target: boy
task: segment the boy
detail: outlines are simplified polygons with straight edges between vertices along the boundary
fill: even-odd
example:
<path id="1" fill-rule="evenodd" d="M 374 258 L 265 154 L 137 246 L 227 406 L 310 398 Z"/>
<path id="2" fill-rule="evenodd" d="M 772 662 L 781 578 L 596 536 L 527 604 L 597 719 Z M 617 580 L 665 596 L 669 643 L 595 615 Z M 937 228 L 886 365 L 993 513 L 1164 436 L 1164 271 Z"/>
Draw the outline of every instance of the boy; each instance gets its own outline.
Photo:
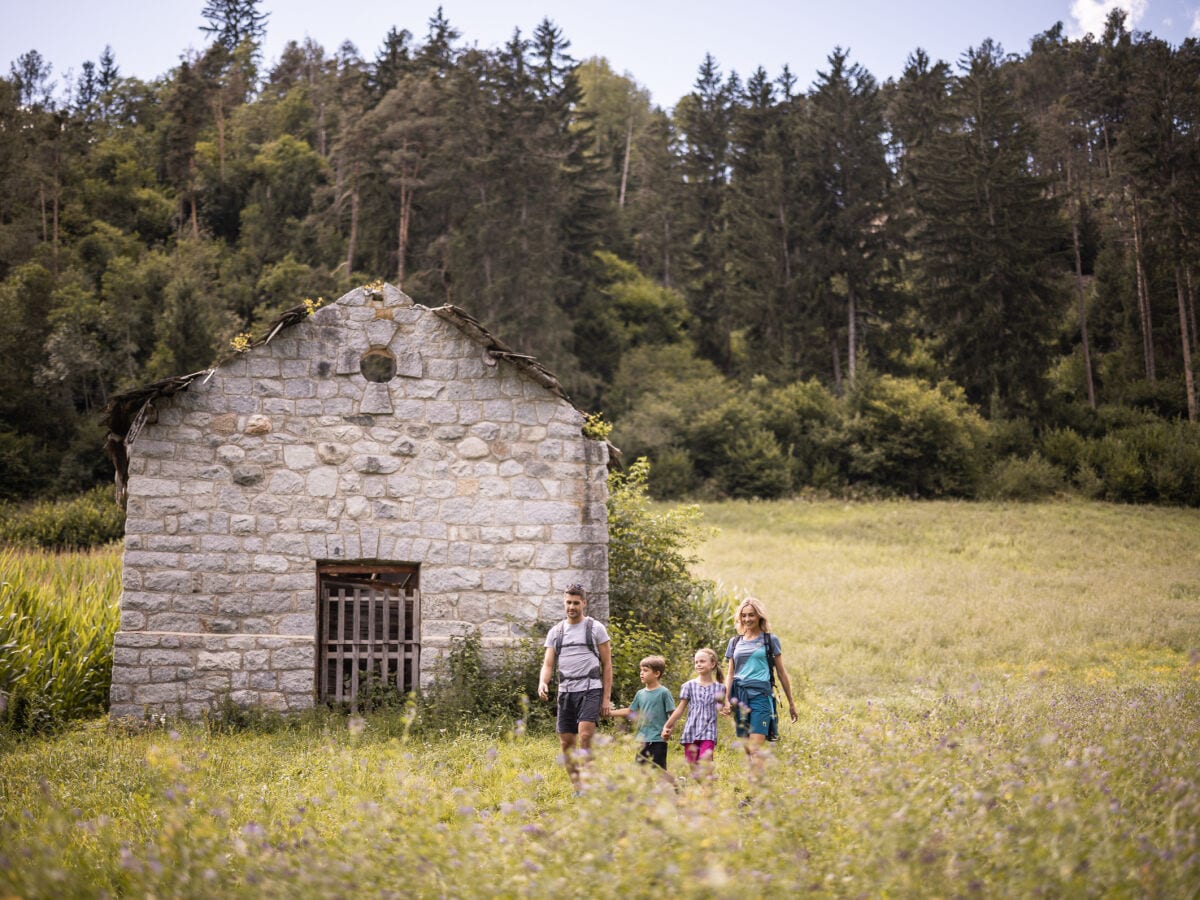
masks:
<path id="1" fill-rule="evenodd" d="M 671 692 L 659 683 L 665 671 L 666 661 L 662 656 L 649 656 L 640 662 L 639 675 L 644 687 L 638 691 L 629 707 L 611 710 L 613 716 L 627 717 L 636 722 L 638 727 L 637 735 L 641 743 L 637 758 L 638 763 L 652 762 L 666 772 L 668 743 L 662 737 L 663 728 L 675 705 Z"/>

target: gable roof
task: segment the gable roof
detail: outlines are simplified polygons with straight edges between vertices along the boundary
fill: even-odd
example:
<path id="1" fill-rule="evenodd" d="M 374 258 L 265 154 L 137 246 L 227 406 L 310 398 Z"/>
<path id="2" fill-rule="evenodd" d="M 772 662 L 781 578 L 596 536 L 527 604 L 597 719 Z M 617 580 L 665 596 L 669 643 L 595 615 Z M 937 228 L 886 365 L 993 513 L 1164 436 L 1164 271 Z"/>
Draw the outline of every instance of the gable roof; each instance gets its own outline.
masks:
<path id="1" fill-rule="evenodd" d="M 263 335 L 249 342 L 244 350 L 236 350 L 223 355 L 208 368 L 189 374 L 169 377 L 112 396 L 103 413 L 102 421 L 107 427 L 105 451 L 114 466 L 118 500 L 124 506 L 128 473 L 127 445 L 133 441 L 145 423 L 157 400 L 185 391 L 197 380 L 208 378 L 223 365 L 243 353 L 270 342 L 281 332 L 307 319 L 313 312 L 312 304 L 303 304 L 287 310 L 269 324 Z M 466 311 L 451 304 L 434 308 L 423 308 L 451 324 L 496 359 L 503 360 L 559 398 L 575 406 L 556 377 L 533 357 L 514 350 L 490 332 Z M 381 296 L 388 284 L 382 288 L 366 287 L 355 289 Z M 610 456 L 617 449 L 610 444 Z"/>

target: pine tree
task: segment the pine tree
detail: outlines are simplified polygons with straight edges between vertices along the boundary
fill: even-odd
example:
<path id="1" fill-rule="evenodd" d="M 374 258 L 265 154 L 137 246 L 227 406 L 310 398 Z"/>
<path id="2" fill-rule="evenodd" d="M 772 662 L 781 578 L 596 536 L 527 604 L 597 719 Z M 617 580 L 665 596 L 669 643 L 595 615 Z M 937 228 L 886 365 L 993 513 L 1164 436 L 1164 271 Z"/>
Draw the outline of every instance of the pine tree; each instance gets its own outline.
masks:
<path id="1" fill-rule="evenodd" d="M 37 50 L 31 50 L 19 56 L 15 62 L 10 65 L 10 78 L 16 87 L 18 105 L 34 110 L 51 109 L 55 106 L 52 97 L 55 84 L 50 77 L 53 70 L 52 64 L 46 61 Z"/>
<path id="2" fill-rule="evenodd" d="M 259 11 L 260 0 L 207 0 L 201 14 L 206 23 L 199 29 L 211 37 L 230 54 L 245 41 L 253 46 L 258 53 L 266 33 L 266 21 L 270 14 Z"/>
<path id="3" fill-rule="evenodd" d="M 682 223 L 690 248 L 686 265 L 688 301 L 697 325 L 696 342 L 701 355 L 728 372 L 732 366 L 731 334 L 733 329 L 726 265 L 727 257 L 727 223 L 725 203 L 725 189 L 729 178 L 731 124 L 734 100 L 741 87 L 735 72 L 723 81 L 717 61 L 707 53 L 699 68 L 693 92 L 682 99 L 674 111 L 680 132 L 682 167 L 686 182 Z"/>
<path id="4" fill-rule="evenodd" d="M 405 75 L 413 71 L 415 67 L 410 45 L 412 34 L 406 29 L 397 29 L 393 26 L 389 30 L 370 70 L 368 78 L 368 85 L 371 93 L 377 100 L 381 99 L 398 84 Z"/>
<path id="5" fill-rule="evenodd" d="M 1034 148 L 1030 131 L 1016 110 L 1011 87 L 1011 68 L 997 45 L 989 41 L 965 53 L 950 99 L 956 120 L 954 131 L 937 134 L 915 175 L 918 224 L 914 244 L 920 256 L 918 281 L 924 303 L 924 313 L 947 369 L 972 400 L 1000 416 L 1036 411 L 1046 398 L 1044 378 L 1054 326 L 1061 311 L 1059 250 L 1066 244 L 1057 202 L 1046 194 L 1046 181 L 1029 170 Z"/>
<path id="6" fill-rule="evenodd" d="M 860 332 L 871 308 L 886 261 L 883 216 L 890 177 L 883 138 L 883 106 L 876 80 L 858 64 L 848 64 L 848 52 L 837 47 L 828 59 L 829 71 L 820 73 L 810 100 L 809 139 L 815 155 L 817 185 L 815 230 L 821 247 L 823 275 L 830 280 L 831 293 L 843 303 L 844 341 L 847 350 L 846 373 L 853 382 L 863 341 Z M 835 368 L 835 382 L 841 380 L 840 368 Z"/>

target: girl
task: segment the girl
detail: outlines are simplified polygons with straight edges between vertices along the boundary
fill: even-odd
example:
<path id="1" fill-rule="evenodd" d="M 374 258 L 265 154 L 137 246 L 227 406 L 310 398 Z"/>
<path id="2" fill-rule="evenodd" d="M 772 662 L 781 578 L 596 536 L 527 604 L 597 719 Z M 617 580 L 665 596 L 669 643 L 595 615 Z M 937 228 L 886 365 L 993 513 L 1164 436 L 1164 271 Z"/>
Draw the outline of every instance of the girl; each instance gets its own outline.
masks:
<path id="1" fill-rule="evenodd" d="M 687 712 L 687 721 L 681 736 L 681 741 L 694 778 L 700 779 L 711 773 L 711 760 L 717 741 L 717 713 L 724 701 L 726 689 L 723 683 L 718 656 L 712 649 L 702 648 L 695 653 L 694 662 L 697 677 L 685 683 L 681 689 L 679 703 L 661 730 L 664 739 L 669 739 L 674 726 L 680 717 Z"/>

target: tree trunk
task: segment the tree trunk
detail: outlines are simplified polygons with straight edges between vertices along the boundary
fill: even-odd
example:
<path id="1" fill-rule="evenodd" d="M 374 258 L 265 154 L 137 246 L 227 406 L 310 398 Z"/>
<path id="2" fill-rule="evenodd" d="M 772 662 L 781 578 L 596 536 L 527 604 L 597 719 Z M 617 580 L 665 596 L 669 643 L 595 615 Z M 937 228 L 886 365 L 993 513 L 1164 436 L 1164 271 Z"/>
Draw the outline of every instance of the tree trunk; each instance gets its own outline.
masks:
<path id="1" fill-rule="evenodd" d="M 1193 350 L 1200 346 L 1197 342 L 1200 336 L 1197 332 L 1197 327 L 1195 303 L 1195 296 L 1193 288 L 1191 265 L 1185 266 L 1185 284 L 1187 292 L 1187 298 L 1188 318 Z"/>
<path id="2" fill-rule="evenodd" d="M 404 282 L 406 275 L 406 259 L 413 193 L 412 187 L 402 182 L 400 200 L 400 212 L 398 232 L 398 240 L 397 287 L 403 290 Z"/>
<path id="3" fill-rule="evenodd" d="M 1175 278 L 1176 282 L 1181 334 L 1181 343 L 1189 421 L 1196 422 L 1196 398 L 1192 363 L 1191 346 L 1187 309 L 1185 284 L 1182 266 L 1177 260 L 1175 264 Z"/>
<path id="4" fill-rule="evenodd" d="M 1081 256 L 1078 221 L 1077 217 L 1072 218 L 1072 233 L 1075 261 L 1076 287 L 1080 325 L 1081 340 L 1085 369 L 1085 377 L 1089 406 L 1095 410 L 1096 404 L 1094 381 L 1087 324 L 1086 298 L 1083 283 Z"/>
<path id="5" fill-rule="evenodd" d="M 219 180 L 224 185 L 226 174 L 225 159 L 226 155 L 225 148 L 225 124 L 223 114 L 223 107 L 220 89 L 213 100 L 214 113 L 217 127 L 219 162 Z"/>
<path id="6" fill-rule="evenodd" d="M 1140 215 L 1136 197 L 1133 202 L 1133 230 L 1136 280 L 1139 309 L 1139 317 L 1143 341 L 1144 363 L 1147 380 L 1153 383 L 1156 379 L 1150 302 L 1143 258 Z"/>
<path id="7" fill-rule="evenodd" d="M 360 200 L 358 186 L 358 163 L 353 168 L 351 196 L 350 223 L 346 263 L 346 271 L 347 279 L 351 278 L 353 269 L 353 261 L 356 255 L 357 235 L 359 220 L 359 208 Z"/>
<path id="8" fill-rule="evenodd" d="M 316 126 L 316 131 L 318 147 L 317 148 L 319 155 L 323 158 L 328 158 L 327 143 L 326 108 L 323 98 L 318 105 L 318 114 Z"/>
<path id="9" fill-rule="evenodd" d="M 785 288 L 790 285 L 792 278 L 790 262 L 790 254 L 788 242 L 788 231 L 785 207 L 781 198 L 778 207 L 779 222 L 781 229 L 781 249 L 784 266 Z"/>
<path id="10" fill-rule="evenodd" d="M 60 190 L 56 184 L 52 200 L 52 257 L 54 264 L 54 270 L 57 275 L 58 269 L 59 241 L 59 222 Z"/>
<path id="11" fill-rule="evenodd" d="M 663 285 L 669 289 L 671 286 L 671 270 L 670 247 L 671 234 L 669 217 L 664 217 L 663 271 Z"/>
<path id="12" fill-rule="evenodd" d="M 853 383 L 856 377 L 857 359 L 857 311 L 856 297 L 852 281 L 847 276 L 848 341 L 847 373 L 849 381 Z"/>
<path id="13" fill-rule="evenodd" d="M 1082 200 L 1076 192 L 1071 161 L 1068 156 L 1066 167 L 1068 196 L 1074 201 L 1075 210 L 1072 219 L 1072 236 L 1075 261 L 1076 288 L 1080 326 L 1081 342 L 1085 367 L 1085 380 L 1089 405 L 1092 409 L 1096 408 L 1095 386 L 1087 321 L 1087 311 L 1082 270 L 1081 251 L 1079 233 L 1079 223 L 1083 208 Z"/>
<path id="14" fill-rule="evenodd" d="M 1108 127 L 1106 122 L 1102 122 L 1101 131 L 1103 138 L 1104 154 L 1103 152 L 1105 175 L 1110 178 L 1113 174 L 1111 162 L 1111 150 Z"/>
<path id="15" fill-rule="evenodd" d="M 835 393 L 837 396 L 841 396 L 843 392 L 843 384 L 839 346 L 836 337 L 830 341 L 831 348 Z"/>
<path id="16" fill-rule="evenodd" d="M 619 195 L 618 208 L 623 209 L 625 202 L 627 182 L 630 162 L 631 143 L 633 126 L 633 118 L 631 114 L 628 121 Z"/>

